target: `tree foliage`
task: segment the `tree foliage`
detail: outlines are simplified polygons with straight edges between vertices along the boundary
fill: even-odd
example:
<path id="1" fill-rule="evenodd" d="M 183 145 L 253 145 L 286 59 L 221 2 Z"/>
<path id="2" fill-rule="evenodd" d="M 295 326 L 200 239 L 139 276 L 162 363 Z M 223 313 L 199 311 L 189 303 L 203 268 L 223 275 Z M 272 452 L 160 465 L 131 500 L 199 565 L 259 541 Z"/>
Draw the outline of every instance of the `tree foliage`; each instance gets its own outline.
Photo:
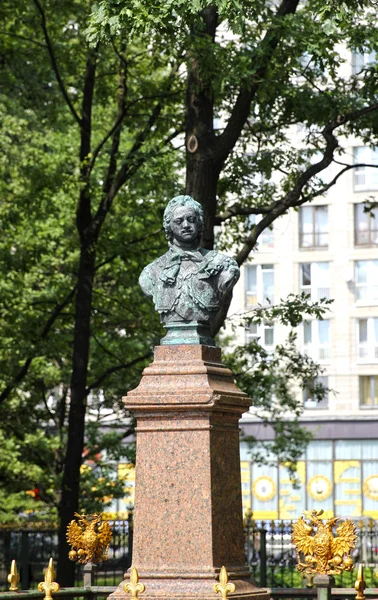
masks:
<path id="1" fill-rule="evenodd" d="M 265 0 L 217 0 L 210 4 L 202 0 L 161 0 L 151 3 L 134 0 L 102 0 L 92 5 L 76 0 L 3 0 L 0 7 L 0 87 L 0 178 L 2 233 L 0 248 L 2 276 L 0 280 L 0 407 L 2 444 L 0 464 L 17 512 L 22 507 L 22 494 L 38 485 L 42 502 L 57 509 L 62 526 L 60 552 L 61 584 L 70 584 L 70 565 L 64 562 L 65 526 L 80 503 L 80 475 L 82 495 L 92 502 L 111 496 L 106 461 L 119 460 L 120 440 L 130 428 L 120 398 L 134 386 L 159 337 L 160 325 L 137 285 L 138 272 L 165 247 L 161 224 L 165 200 L 184 190 L 203 205 L 205 219 L 204 246 L 210 248 L 215 244 L 234 253 L 240 266 L 252 257 L 262 231 L 284 214 L 321 195 L 354 167 L 347 137 L 358 135 L 366 144 L 377 145 L 378 118 L 376 61 L 355 74 L 347 70 L 348 51 L 370 52 L 378 49 L 374 2 L 323 0 L 269 2 Z M 230 359 L 245 390 L 255 381 L 267 401 L 272 393 L 282 400 L 281 407 L 272 406 L 278 456 L 296 457 L 297 410 L 288 381 L 301 379 L 293 366 L 300 364 L 308 375 L 317 368 L 296 355 L 293 339 L 271 361 L 255 346 L 249 348 L 249 358 L 239 351 Z M 254 319 L 283 318 L 295 327 L 308 301 L 293 297 L 263 314 L 257 310 Z M 295 411 L 292 429 L 282 430 L 282 416 L 288 406 Z M 221 328 L 227 313 L 227 305 L 214 322 L 214 334 Z M 303 139 L 293 148 L 291 135 L 300 124 Z M 322 175 L 331 164 L 338 169 L 331 180 Z M 118 427 L 109 431 L 106 419 L 114 413 Z M 251 228 L 247 215 L 261 215 L 261 220 Z M 94 469 L 81 468 L 90 454 Z M 25 495 L 25 510 L 34 499 Z M 290 367 L 290 380 L 283 376 Z"/>
<path id="2" fill-rule="evenodd" d="M 24 491 L 38 487 L 41 500 L 34 503 L 57 509 L 61 523 L 61 555 L 65 556 L 65 525 L 76 510 L 110 496 L 124 495 L 124 484 L 111 482 L 112 494 L 94 482 L 110 473 L 103 459 L 95 461 L 94 469 L 81 469 L 82 496 L 79 492 L 80 469 L 88 453 L 89 436 L 84 439 L 85 419 L 100 424 L 97 443 L 108 462 L 130 453 L 120 442 L 133 427 L 121 404 L 122 395 L 137 384 L 141 367 L 148 360 L 160 326 L 136 283 L 144 262 L 143 255 L 155 255 L 163 246 L 161 218 L 165 195 L 175 193 L 179 163 L 169 142 L 177 117 L 163 106 L 166 95 L 174 92 L 169 74 L 161 66 L 164 57 L 156 53 L 151 60 L 137 43 L 129 49 L 120 44 L 91 49 L 84 34 L 90 7 L 79 2 L 3 2 L 0 10 L 5 29 L 1 36 L 2 69 L 0 106 L 2 114 L 0 136 L 3 152 L 0 168 L 3 234 L 0 244 L 2 263 L 0 319 L 2 331 L 0 346 L 1 378 L 0 401 L 2 432 L 14 441 L 15 455 L 22 464 L 16 478 L 8 468 L 3 471 L 8 491 L 24 496 L 29 510 L 30 500 Z M 117 444 L 111 439 L 106 422 L 110 415 L 118 420 Z M 61 569 L 70 579 L 70 563 Z M 155 110 L 159 123 L 147 114 Z"/>

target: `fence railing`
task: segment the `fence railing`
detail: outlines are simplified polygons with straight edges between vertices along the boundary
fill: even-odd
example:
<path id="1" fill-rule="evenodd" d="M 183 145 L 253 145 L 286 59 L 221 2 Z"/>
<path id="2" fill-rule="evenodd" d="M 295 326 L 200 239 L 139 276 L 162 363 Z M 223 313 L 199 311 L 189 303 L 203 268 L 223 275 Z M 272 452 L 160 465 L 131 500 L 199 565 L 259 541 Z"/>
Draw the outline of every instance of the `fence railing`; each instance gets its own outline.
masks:
<path id="1" fill-rule="evenodd" d="M 245 518 L 245 555 L 252 577 L 260 587 L 281 588 L 299 588 L 306 584 L 303 580 L 301 573 L 297 571 L 296 566 L 297 562 L 296 551 L 291 539 L 293 521 L 274 520 L 270 521 L 256 521 L 251 518 Z M 376 575 L 378 567 L 378 522 L 370 519 L 365 521 L 361 520 L 356 523 L 358 538 L 355 549 L 350 553 L 356 566 L 358 562 L 363 565 L 367 587 L 378 587 L 378 579 Z M 353 587 L 357 576 L 357 567 L 350 572 L 344 571 L 339 575 L 335 577 L 335 585 L 339 588 L 346 588 Z"/>
<path id="2" fill-rule="evenodd" d="M 291 540 L 292 525 L 293 521 L 256 521 L 251 518 L 245 518 L 245 555 L 252 577 L 258 586 L 274 588 L 301 588 L 307 584 L 296 569 L 296 552 Z M 43 581 L 43 571 L 50 557 L 57 558 L 57 530 L 52 528 L 32 528 L 30 526 L 15 530 L 0 527 L 0 591 L 7 590 L 7 577 L 12 559 L 16 559 L 21 578 L 20 589 L 35 589 L 39 581 Z M 116 586 L 121 581 L 126 570 L 130 567 L 132 560 L 132 536 L 133 532 L 132 513 L 128 520 L 110 520 L 113 532 L 107 561 L 100 565 L 94 576 L 94 586 Z M 378 580 L 375 574 L 378 569 L 378 522 L 370 520 L 356 522 L 358 535 L 357 546 L 351 553 L 355 564 L 360 563 L 364 566 L 366 584 L 368 588 L 377 588 Z M 337 588 L 352 588 L 357 574 L 355 570 L 350 572 L 344 572 L 335 578 Z M 77 564 L 75 585 L 82 586 L 83 578 L 83 567 Z"/>
<path id="3" fill-rule="evenodd" d="M 16 530 L 5 527 L 0 527 L 0 591 L 7 589 L 7 576 L 12 559 L 16 560 L 21 579 L 20 584 L 20 589 L 36 589 L 38 582 L 43 581 L 43 571 L 50 557 L 57 558 L 58 540 L 57 528 L 43 527 L 37 524 L 35 526 L 29 525 Z M 107 560 L 103 562 L 95 574 L 94 586 L 116 586 L 121 581 L 126 570 L 130 567 L 132 558 L 132 549 L 133 527 L 132 513 L 130 511 L 128 519 L 109 521 L 112 528 L 112 537 Z M 82 585 L 83 577 L 83 565 L 76 564 L 75 585 Z"/>

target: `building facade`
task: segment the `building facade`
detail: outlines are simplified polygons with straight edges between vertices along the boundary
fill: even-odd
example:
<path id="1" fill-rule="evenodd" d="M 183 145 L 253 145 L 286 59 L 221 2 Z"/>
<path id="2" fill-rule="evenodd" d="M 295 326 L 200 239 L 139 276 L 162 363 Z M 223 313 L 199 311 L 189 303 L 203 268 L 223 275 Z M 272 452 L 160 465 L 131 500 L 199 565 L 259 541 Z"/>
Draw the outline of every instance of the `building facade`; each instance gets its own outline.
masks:
<path id="1" fill-rule="evenodd" d="M 297 518 L 304 509 L 323 508 L 327 515 L 358 517 L 367 516 L 378 518 L 378 208 L 365 212 L 366 203 L 378 189 L 378 169 L 362 167 L 349 171 L 321 198 L 282 217 L 275 223 L 272 231 L 264 232 L 257 250 L 243 269 L 240 281 L 234 292 L 231 314 L 243 314 L 258 304 L 274 303 L 292 293 L 307 292 L 313 301 L 330 297 L 333 301 L 323 321 L 308 317 L 297 329 L 298 348 L 323 366 L 322 383 L 331 390 L 320 404 L 308 392 L 303 394 L 303 423 L 315 436 L 298 466 L 299 488 L 294 490 L 284 466 L 271 467 L 252 465 L 248 456 L 248 448 L 242 444 L 243 508 L 251 508 L 256 518 Z M 238 330 L 238 343 L 257 338 L 266 350 L 273 350 L 276 344 L 285 342 L 289 328 L 269 323 Z M 252 410 L 242 418 L 242 431 L 261 440 L 270 440 L 273 432 L 259 424 Z M 346 153 L 352 162 L 378 164 L 378 151 L 352 142 Z M 329 169 L 328 178 L 337 174 Z"/>

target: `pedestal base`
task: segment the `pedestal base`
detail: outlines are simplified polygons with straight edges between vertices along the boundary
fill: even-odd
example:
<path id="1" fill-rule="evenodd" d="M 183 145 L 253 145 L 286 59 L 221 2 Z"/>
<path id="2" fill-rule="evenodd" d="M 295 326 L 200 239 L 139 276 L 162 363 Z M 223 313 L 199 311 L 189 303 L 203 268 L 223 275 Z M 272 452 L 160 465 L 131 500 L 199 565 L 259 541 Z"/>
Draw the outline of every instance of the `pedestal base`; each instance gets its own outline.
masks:
<path id="1" fill-rule="evenodd" d="M 137 421 L 137 441 L 133 552 L 133 562 L 146 589 L 139 600 L 215 600 L 221 596 L 214 591 L 222 565 L 226 568 L 230 581 L 236 585 L 236 591 L 229 596 L 233 599 L 268 600 L 270 592 L 256 588 L 250 583 L 244 555 L 238 419 L 250 406 L 250 399 L 236 387 L 230 370 L 221 363 L 221 352 L 219 348 L 195 344 L 163 345 L 155 348 L 155 361 L 144 370 L 140 385 L 124 399 L 127 408 L 135 414 Z M 112 600 L 124 600 L 131 597 L 124 590 L 124 580 L 111 596 Z"/>
<path id="2" fill-rule="evenodd" d="M 143 574 L 139 574 L 141 583 L 145 584 L 145 592 L 140 596 L 140 600 L 212 600 L 221 599 L 220 594 L 215 593 L 212 586 L 219 581 L 214 575 L 198 579 L 180 575 L 169 577 L 169 578 L 156 574 L 156 578 L 148 577 L 143 577 Z M 233 579 L 229 581 L 235 584 L 236 588 L 234 593 L 227 595 L 231 600 L 269 600 L 271 591 L 253 586 L 248 580 L 242 579 Z M 114 593 L 109 596 L 109 600 L 125 600 L 130 597 L 123 589 L 127 579 L 125 579 L 118 587 Z"/>
<path id="3" fill-rule="evenodd" d="M 160 341 L 161 345 L 202 345 L 215 347 L 215 342 L 210 333 L 210 326 L 204 323 L 192 322 L 187 323 L 183 322 L 169 322 L 164 325 L 167 331 L 166 336 Z"/>

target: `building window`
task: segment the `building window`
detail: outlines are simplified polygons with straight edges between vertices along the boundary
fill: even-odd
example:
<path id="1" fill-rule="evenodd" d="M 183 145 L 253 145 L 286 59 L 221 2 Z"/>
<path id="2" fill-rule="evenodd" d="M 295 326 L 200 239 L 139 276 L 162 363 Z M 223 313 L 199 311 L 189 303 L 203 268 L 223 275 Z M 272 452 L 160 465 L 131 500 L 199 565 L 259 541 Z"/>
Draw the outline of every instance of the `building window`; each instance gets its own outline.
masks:
<path id="1" fill-rule="evenodd" d="M 258 325 L 252 322 L 246 329 L 246 344 L 250 343 L 254 341 L 258 342 L 267 352 L 272 352 L 274 349 L 274 325 L 266 323 Z"/>
<path id="2" fill-rule="evenodd" d="M 374 407 L 378 406 L 378 376 L 374 375 L 367 376 L 360 376 L 360 405 L 368 407 Z"/>
<path id="3" fill-rule="evenodd" d="M 305 263 L 300 265 L 300 291 L 310 295 L 312 301 L 317 301 L 323 298 L 330 299 L 329 263 L 327 262 L 321 262 L 317 263 Z"/>
<path id="4" fill-rule="evenodd" d="M 354 205 L 355 240 L 355 245 L 368 246 L 378 245 L 378 208 L 373 208 L 367 212 L 364 211 L 365 205 L 364 203 Z"/>
<path id="5" fill-rule="evenodd" d="M 303 391 L 303 401 L 305 409 L 328 409 L 328 376 L 318 376 L 309 382 L 307 387 Z M 318 386 L 322 386 L 325 390 L 323 398 L 319 401 L 316 396 L 316 391 Z"/>
<path id="6" fill-rule="evenodd" d="M 370 317 L 357 320 L 357 360 L 365 362 L 378 362 L 378 318 Z"/>
<path id="7" fill-rule="evenodd" d="M 274 266 L 270 264 L 266 265 L 262 265 L 246 266 L 245 287 L 246 296 L 245 301 L 246 307 L 261 305 L 265 305 L 273 303 L 274 293 Z"/>
<path id="8" fill-rule="evenodd" d="M 262 251 L 271 251 L 274 247 L 274 234 L 273 230 L 268 227 L 259 235 L 258 242 L 258 249 Z M 247 226 L 250 231 L 253 227 L 261 221 L 263 215 L 252 215 L 254 214 L 248 216 L 247 222 Z"/>
<path id="9" fill-rule="evenodd" d="M 356 300 L 365 303 L 378 303 L 378 260 L 366 260 L 364 261 L 356 261 L 355 266 L 355 280 Z"/>
<path id="10" fill-rule="evenodd" d="M 361 166 L 354 169 L 354 190 L 357 191 L 373 190 L 378 189 L 378 168 L 365 166 Z M 378 165 L 378 148 L 373 148 L 364 146 L 354 148 L 354 164 L 363 164 Z"/>
<path id="11" fill-rule="evenodd" d="M 300 208 L 299 219 L 300 228 L 299 235 L 299 244 L 300 248 L 328 248 L 328 206 L 304 206 Z"/>
<path id="12" fill-rule="evenodd" d="M 329 359 L 330 353 L 329 330 L 329 319 L 324 320 L 305 320 L 302 325 L 303 333 L 303 352 L 316 361 L 325 361 Z"/>
<path id="13" fill-rule="evenodd" d="M 352 51 L 352 73 L 355 75 L 359 74 L 363 69 L 376 63 L 376 55 L 375 51 L 369 52 L 363 52 L 363 53 Z"/>

